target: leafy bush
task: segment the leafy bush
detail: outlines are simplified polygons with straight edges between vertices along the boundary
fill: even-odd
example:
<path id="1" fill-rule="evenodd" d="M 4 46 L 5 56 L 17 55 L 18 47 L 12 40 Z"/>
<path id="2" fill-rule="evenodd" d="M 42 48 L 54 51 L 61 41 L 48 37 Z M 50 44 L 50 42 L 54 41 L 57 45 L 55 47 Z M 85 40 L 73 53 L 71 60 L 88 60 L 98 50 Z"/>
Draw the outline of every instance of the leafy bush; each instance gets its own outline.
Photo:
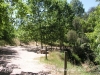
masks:
<path id="1" fill-rule="evenodd" d="M 0 40 L 0 46 L 4 46 L 8 44 L 5 40 Z"/>
<path id="2" fill-rule="evenodd" d="M 73 53 L 72 54 L 72 55 L 75 59 L 76 60 L 80 62 L 81 60 L 77 54 Z"/>

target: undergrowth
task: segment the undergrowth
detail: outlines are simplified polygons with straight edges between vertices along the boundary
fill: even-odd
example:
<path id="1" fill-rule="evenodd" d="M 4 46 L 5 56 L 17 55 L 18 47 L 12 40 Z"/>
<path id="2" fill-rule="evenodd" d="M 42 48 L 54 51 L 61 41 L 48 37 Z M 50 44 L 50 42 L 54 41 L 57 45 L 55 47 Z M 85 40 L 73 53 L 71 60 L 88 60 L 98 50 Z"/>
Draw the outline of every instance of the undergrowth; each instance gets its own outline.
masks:
<path id="1" fill-rule="evenodd" d="M 40 60 L 40 62 L 45 63 L 50 65 L 54 65 L 56 68 L 57 69 L 61 70 L 62 74 L 60 75 L 63 75 L 64 61 L 64 53 L 59 53 L 61 52 L 53 51 L 55 52 L 50 52 L 48 56 L 48 58 L 46 61 L 45 57 L 41 57 Z M 78 66 L 74 65 L 69 62 L 67 62 L 67 74 L 70 75 L 96 75 L 91 73 L 92 72 L 87 72 L 82 66 Z"/>

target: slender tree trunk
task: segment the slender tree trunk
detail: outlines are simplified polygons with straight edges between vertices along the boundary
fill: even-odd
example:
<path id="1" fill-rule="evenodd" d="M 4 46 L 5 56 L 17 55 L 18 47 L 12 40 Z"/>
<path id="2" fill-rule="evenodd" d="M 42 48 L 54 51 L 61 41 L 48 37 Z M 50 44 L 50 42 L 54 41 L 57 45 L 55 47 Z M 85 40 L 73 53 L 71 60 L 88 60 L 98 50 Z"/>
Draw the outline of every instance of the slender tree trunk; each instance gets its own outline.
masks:
<path id="1" fill-rule="evenodd" d="M 51 42 L 51 51 L 52 49 L 52 40 Z"/>

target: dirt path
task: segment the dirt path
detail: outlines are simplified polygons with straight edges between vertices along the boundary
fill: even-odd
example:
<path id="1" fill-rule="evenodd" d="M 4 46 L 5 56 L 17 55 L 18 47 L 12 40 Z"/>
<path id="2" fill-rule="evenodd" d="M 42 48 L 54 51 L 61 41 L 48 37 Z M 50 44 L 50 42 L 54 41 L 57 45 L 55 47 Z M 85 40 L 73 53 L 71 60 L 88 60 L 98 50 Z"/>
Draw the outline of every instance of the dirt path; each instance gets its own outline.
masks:
<path id="1" fill-rule="evenodd" d="M 9 74 L 4 74 L 5 75 L 49 75 L 46 73 L 48 73 L 51 71 L 49 70 L 45 67 L 45 64 L 41 64 L 38 59 L 35 59 L 40 57 L 45 55 L 43 54 L 39 54 L 32 52 L 27 51 L 27 49 L 30 49 L 28 48 L 23 47 L 19 46 L 17 47 L 8 47 L 4 48 L 1 52 L 3 52 L 0 54 L 2 54 L 0 58 L 0 71 L 1 71 L 0 75 L 3 75 L 4 71 L 5 72 L 9 72 Z M 7 54 L 7 52 L 5 51 L 10 51 L 10 50 L 12 51 Z M 40 71 L 42 73 L 43 72 L 47 74 L 40 74 Z M 6 50 L 7 48 L 9 50 Z M 12 53 L 12 54 L 9 53 L 13 52 Z"/>

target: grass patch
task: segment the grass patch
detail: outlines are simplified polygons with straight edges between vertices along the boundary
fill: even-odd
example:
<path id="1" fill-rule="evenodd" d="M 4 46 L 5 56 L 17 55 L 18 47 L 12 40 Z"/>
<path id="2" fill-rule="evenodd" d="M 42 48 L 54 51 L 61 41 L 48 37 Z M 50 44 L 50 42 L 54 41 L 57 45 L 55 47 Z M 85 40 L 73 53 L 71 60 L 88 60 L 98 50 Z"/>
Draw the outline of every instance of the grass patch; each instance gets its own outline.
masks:
<path id="1" fill-rule="evenodd" d="M 64 53 L 62 53 L 54 51 L 55 52 L 50 52 L 50 54 L 48 56 L 48 60 L 45 60 L 45 57 L 41 57 L 40 60 L 40 62 L 47 63 L 45 64 L 53 65 L 58 69 L 63 69 L 64 67 Z M 96 74 L 92 74 L 91 72 L 86 72 L 86 70 L 81 66 L 72 65 L 70 62 L 67 62 L 67 71 L 68 75 L 94 75 Z M 63 71 L 62 70 L 62 74 L 59 75 L 63 75 Z"/>
<path id="2" fill-rule="evenodd" d="M 41 57 L 40 60 L 40 61 L 48 64 L 55 65 L 55 66 L 60 68 L 63 67 L 64 62 L 60 59 L 59 54 L 59 52 L 53 51 L 55 52 L 50 52 L 48 56 L 48 60 L 45 59 L 45 57 Z"/>

